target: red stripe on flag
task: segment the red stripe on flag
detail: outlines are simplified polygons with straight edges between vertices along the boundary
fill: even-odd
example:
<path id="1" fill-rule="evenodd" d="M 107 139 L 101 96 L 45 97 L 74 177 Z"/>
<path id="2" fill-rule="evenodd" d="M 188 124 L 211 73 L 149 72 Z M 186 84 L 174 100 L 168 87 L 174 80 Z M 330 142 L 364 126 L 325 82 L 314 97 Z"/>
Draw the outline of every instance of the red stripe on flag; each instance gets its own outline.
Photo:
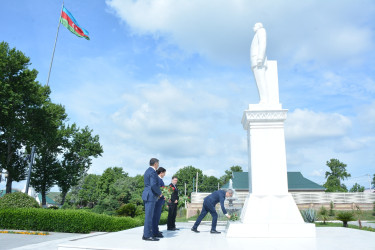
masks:
<path id="1" fill-rule="evenodd" d="M 87 37 L 87 35 L 83 32 L 81 28 L 75 24 L 67 14 L 63 11 L 62 10 L 61 18 L 62 18 L 68 21 L 68 25 L 72 27 L 78 34 L 84 37 Z"/>

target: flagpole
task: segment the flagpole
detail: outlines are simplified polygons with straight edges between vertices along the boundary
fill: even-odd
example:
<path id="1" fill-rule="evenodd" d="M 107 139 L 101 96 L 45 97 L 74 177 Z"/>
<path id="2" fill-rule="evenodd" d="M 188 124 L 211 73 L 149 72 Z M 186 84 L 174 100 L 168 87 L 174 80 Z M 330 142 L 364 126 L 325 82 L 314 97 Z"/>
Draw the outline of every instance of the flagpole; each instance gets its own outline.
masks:
<path id="1" fill-rule="evenodd" d="M 60 24 L 61 13 L 63 9 L 64 5 L 64 0 L 63 2 L 59 18 L 59 22 L 56 35 L 53 51 L 50 65 L 47 81 L 46 85 L 47 87 L 49 83 L 50 75 L 51 71 L 54 57 L 55 50 L 58 37 L 59 30 Z"/>

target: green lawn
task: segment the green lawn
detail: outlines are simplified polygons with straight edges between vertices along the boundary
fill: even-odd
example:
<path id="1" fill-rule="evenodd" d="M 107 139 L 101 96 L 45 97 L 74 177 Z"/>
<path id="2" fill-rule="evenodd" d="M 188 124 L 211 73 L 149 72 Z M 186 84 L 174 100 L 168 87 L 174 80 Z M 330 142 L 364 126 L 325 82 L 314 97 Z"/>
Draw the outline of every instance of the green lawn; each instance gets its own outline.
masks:
<path id="1" fill-rule="evenodd" d="M 343 227 L 343 223 L 338 223 L 326 222 L 326 224 L 324 224 L 320 222 L 317 222 L 315 223 L 316 227 Z M 370 227 L 365 227 L 359 228 L 359 226 L 348 224 L 348 228 L 350 228 L 362 230 L 368 231 L 375 232 L 375 229 Z"/>
<path id="2" fill-rule="evenodd" d="M 369 211 L 365 210 L 367 211 L 362 211 L 362 213 L 361 220 L 364 221 L 375 221 L 375 216 L 373 214 L 374 212 L 370 210 Z"/>
<path id="3" fill-rule="evenodd" d="M 373 211 L 369 210 L 360 211 L 363 213 L 360 216 L 361 221 L 375 221 L 375 216 L 373 215 Z M 338 219 L 334 216 L 329 216 L 327 220 L 327 221 L 331 221 L 336 220 Z M 359 215 L 357 211 L 354 211 L 355 219 L 358 220 L 358 215 Z M 336 214 L 341 211 L 335 210 L 334 213 Z M 321 220 L 320 216 L 318 214 L 318 219 L 316 220 Z"/>

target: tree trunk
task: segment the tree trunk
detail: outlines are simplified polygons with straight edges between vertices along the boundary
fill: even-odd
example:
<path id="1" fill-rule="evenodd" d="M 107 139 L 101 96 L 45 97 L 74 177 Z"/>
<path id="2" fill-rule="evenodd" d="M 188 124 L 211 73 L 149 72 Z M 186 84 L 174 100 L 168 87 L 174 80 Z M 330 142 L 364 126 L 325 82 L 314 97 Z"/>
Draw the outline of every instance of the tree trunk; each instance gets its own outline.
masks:
<path id="1" fill-rule="evenodd" d="M 6 185 L 6 194 L 11 193 L 12 191 L 12 177 L 10 173 L 9 172 L 8 170 L 8 175 Z"/>
<path id="2" fill-rule="evenodd" d="M 45 190 L 42 190 L 41 194 L 42 196 L 42 207 L 45 208 L 46 206 L 46 194 Z"/>
<path id="3" fill-rule="evenodd" d="M 7 170 L 8 174 L 6 186 L 6 194 L 11 193 L 12 189 L 12 181 L 13 181 L 11 168 L 10 164 L 12 155 L 12 149 L 11 144 L 8 138 L 7 149 L 7 155 L 6 166 L 4 168 Z"/>
<path id="4" fill-rule="evenodd" d="M 348 222 L 347 221 L 343 221 L 343 227 L 348 227 Z"/>
<path id="5" fill-rule="evenodd" d="M 66 196 L 67 194 L 67 192 L 62 192 L 61 197 L 62 195 L 62 200 L 61 205 L 64 205 Z"/>

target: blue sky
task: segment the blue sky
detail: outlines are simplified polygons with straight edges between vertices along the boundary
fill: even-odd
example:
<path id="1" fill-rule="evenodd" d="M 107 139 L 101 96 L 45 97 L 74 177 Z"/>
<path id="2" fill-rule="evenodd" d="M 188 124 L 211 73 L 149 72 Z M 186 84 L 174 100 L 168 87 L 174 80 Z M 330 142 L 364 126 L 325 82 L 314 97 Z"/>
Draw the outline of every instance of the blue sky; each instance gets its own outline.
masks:
<path id="1" fill-rule="evenodd" d="M 301 171 L 304 176 L 321 184 L 325 181 L 326 161 L 334 157 L 348 165 L 347 170 L 353 176 L 345 182 L 349 188 L 356 182 L 369 188 L 368 174 L 373 175 L 375 171 L 375 49 L 375 1 L 254 1 L 236 0 L 178 1 L 172 0 L 156 1 L 85 0 L 79 1 L 65 0 L 65 6 L 74 16 L 82 27 L 89 31 L 91 40 L 80 39 L 61 26 L 50 80 L 53 101 L 65 106 L 71 121 L 82 127 L 87 125 L 99 135 L 104 148 L 103 157 L 94 160 L 89 172 L 99 174 L 107 167 L 120 166 L 131 175 L 143 173 L 151 157 L 159 158 L 169 177 L 181 167 L 191 165 L 202 169 L 205 174 L 220 177 L 231 165 L 239 165 L 247 169 L 246 133 L 241 124 L 242 112 L 252 103 L 258 103 L 259 99 L 254 79 L 250 69 L 249 52 L 254 22 L 262 22 L 267 30 L 267 59 L 278 61 L 280 100 L 284 108 L 289 110 L 285 126 L 288 171 Z M 5 41 L 31 58 L 32 68 L 39 70 L 38 81 L 45 85 L 60 13 L 62 1 L 40 0 L 0 1 L 0 40 Z"/>

